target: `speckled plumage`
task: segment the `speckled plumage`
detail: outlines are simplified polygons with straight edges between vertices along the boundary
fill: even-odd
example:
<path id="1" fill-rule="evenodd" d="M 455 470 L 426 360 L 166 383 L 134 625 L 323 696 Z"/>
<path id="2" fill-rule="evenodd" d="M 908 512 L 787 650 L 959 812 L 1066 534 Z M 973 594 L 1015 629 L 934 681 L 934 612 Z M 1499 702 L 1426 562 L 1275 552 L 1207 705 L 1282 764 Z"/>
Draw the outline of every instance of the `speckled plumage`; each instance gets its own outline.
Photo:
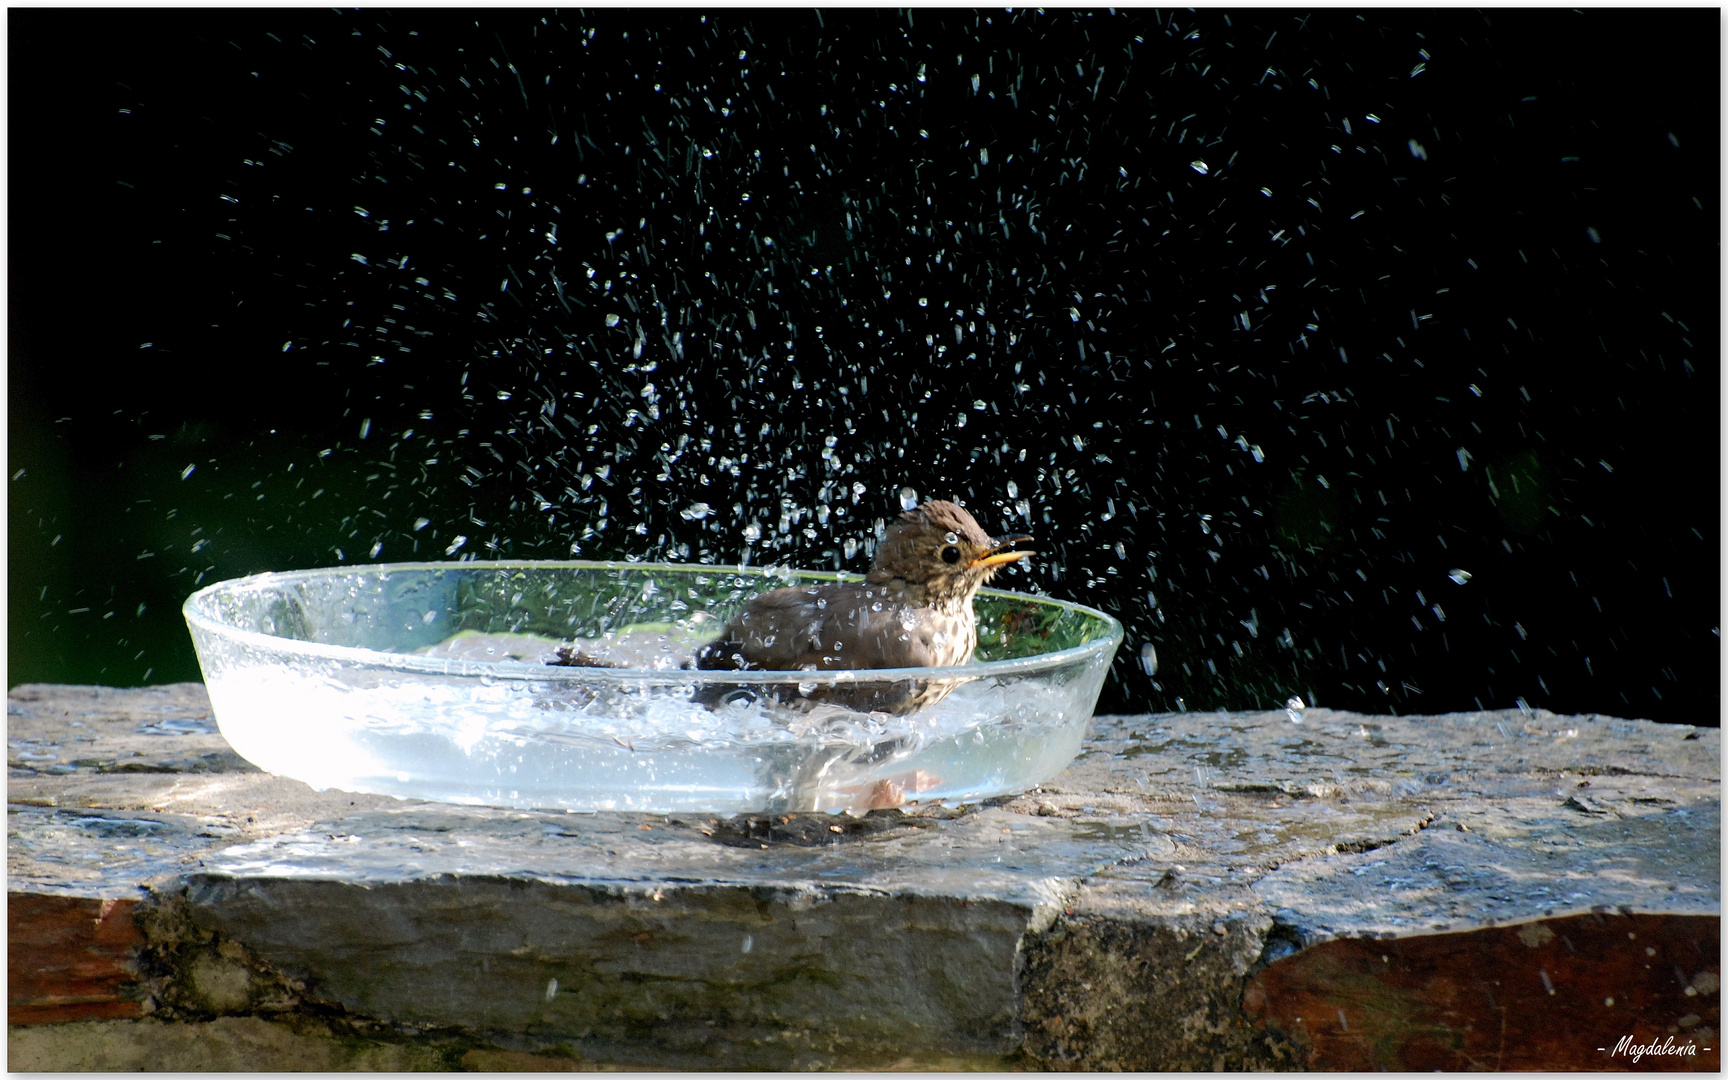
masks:
<path id="1" fill-rule="evenodd" d="M 727 626 L 719 638 L 697 652 L 697 667 L 708 669 L 789 670 L 825 671 L 894 667 L 952 666 L 970 661 L 978 639 L 972 601 L 979 588 L 1003 565 L 1032 553 L 1000 551 L 1008 544 L 1031 538 L 1019 535 L 990 538 L 967 511 L 952 502 L 932 501 L 904 513 L 887 529 L 864 582 L 802 585 L 775 590 L 752 600 Z M 856 709 L 904 713 L 933 704 L 953 689 L 955 681 L 926 679 L 817 687 L 804 697 Z M 704 693 L 709 704 L 723 700 L 732 687 L 714 687 Z"/>

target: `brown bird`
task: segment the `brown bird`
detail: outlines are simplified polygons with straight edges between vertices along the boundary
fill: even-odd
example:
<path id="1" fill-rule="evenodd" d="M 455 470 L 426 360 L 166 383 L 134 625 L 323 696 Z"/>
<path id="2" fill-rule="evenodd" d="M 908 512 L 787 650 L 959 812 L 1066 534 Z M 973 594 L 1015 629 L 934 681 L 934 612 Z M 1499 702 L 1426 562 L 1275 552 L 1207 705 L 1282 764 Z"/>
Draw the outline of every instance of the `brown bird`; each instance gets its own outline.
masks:
<path id="1" fill-rule="evenodd" d="M 756 597 L 727 626 L 719 638 L 697 651 L 697 667 L 714 670 L 834 670 L 958 665 L 970 661 L 978 638 L 972 602 L 977 591 L 1000 567 L 1034 553 L 1002 549 L 1032 537 L 1019 534 L 989 537 L 965 509 L 949 501 L 930 501 L 901 514 L 885 533 L 864 582 L 791 586 Z M 800 698 L 865 710 L 908 713 L 941 700 L 957 685 L 953 679 L 821 685 Z M 746 689 L 733 685 L 716 685 L 698 692 L 695 700 L 713 706 Z M 754 693 L 777 692 L 769 687 L 752 687 Z M 789 698 L 792 687 L 776 691 Z"/>

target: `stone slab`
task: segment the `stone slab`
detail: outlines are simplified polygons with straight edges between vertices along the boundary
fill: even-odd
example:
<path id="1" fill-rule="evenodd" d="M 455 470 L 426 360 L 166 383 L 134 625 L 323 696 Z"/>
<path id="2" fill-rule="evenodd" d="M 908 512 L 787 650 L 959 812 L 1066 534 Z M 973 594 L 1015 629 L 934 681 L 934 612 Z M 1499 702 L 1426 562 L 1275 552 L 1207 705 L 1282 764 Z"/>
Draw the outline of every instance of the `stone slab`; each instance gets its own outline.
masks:
<path id="1" fill-rule="evenodd" d="M 225 747 L 197 683 L 138 690 L 24 685 L 8 697 L 10 885 L 14 909 L 62 919 L 12 925 L 12 1060 L 79 1062 L 89 1046 L 174 1045 L 150 1061 L 214 1062 L 246 1040 L 285 1048 L 313 1039 L 327 1068 L 471 1067 L 479 1060 L 630 1068 L 1630 1068 L 1598 1046 L 1672 1038 L 1695 1053 L 1641 1058 L 1687 1069 L 1719 1063 L 1720 741 L 1716 729 L 1518 710 L 1430 717 L 1373 717 L 1325 711 L 1099 717 L 1081 758 L 1044 788 L 980 806 L 739 818 L 509 811 L 324 791 L 258 772 Z M 1668 972 L 1645 976 L 1624 934 L 1657 935 Z M 1509 1001 L 1523 1027 L 1484 1042 Z M 1506 986 L 1461 982 L 1460 970 L 1494 970 Z M 95 942 L 100 912 L 133 928 Z M 88 1043 L 51 1034 L 87 1026 Z"/>

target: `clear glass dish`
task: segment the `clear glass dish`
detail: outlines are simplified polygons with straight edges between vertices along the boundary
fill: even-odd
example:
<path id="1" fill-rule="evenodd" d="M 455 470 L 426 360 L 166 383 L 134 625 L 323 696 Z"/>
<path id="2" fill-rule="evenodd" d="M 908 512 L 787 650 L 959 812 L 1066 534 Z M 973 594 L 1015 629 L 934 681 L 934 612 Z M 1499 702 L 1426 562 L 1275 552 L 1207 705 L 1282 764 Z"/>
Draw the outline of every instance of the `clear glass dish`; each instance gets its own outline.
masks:
<path id="1" fill-rule="evenodd" d="M 965 802 L 1023 790 L 1055 775 L 1076 756 L 1123 629 L 1115 619 L 1090 607 L 987 588 L 976 599 L 980 641 L 975 662 L 955 667 L 822 672 L 703 671 L 682 666 L 753 595 L 797 582 L 857 580 L 856 575 L 675 564 L 517 561 L 372 565 L 262 574 L 209 586 L 187 598 L 184 609 L 221 732 L 238 753 L 265 770 L 325 788 L 503 807 L 718 813 L 865 810 L 914 802 Z M 902 716 L 816 702 L 826 685 L 910 680 L 952 680 L 955 688 L 937 704 Z M 574 642 L 595 666 L 548 666 L 544 662 L 561 642 Z M 716 683 L 738 687 L 713 709 L 691 699 Z"/>

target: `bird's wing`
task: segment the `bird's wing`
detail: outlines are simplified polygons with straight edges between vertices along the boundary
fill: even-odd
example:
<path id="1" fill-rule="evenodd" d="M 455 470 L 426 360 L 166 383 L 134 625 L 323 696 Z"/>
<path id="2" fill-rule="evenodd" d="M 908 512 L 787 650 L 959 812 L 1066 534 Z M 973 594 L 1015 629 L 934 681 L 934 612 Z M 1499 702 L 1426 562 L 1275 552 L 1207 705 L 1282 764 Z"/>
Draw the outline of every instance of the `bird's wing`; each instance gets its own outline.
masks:
<path id="1" fill-rule="evenodd" d="M 698 667 L 709 669 L 795 670 L 804 663 L 819 662 L 804 659 L 820 649 L 828 610 L 816 603 L 825 587 L 794 586 L 775 590 L 755 598 L 729 622 L 719 638 L 698 651 Z"/>
<path id="2" fill-rule="evenodd" d="M 854 584 L 786 587 L 760 596 L 729 623 L 720 637 L 698 653 L 698 667 L 713 669 L 818 670 L 921 666 L 931 663 L 931 613 L 886 600 L 881 589 L 862 589 Z"/>
<path id="3" fill-rule="evenodd" d="M 818 661 L 819 669 L 932 666 L 940 663 L 933 648 L 937 617 L 933 612 L 899 603 L 877 602 L 854 594 L 853 603 L 832 604 L 824 656 L 833 657 L 825 663 Z M 838 648 L 833 642 L 844 639 L 845 649 Z"/>

